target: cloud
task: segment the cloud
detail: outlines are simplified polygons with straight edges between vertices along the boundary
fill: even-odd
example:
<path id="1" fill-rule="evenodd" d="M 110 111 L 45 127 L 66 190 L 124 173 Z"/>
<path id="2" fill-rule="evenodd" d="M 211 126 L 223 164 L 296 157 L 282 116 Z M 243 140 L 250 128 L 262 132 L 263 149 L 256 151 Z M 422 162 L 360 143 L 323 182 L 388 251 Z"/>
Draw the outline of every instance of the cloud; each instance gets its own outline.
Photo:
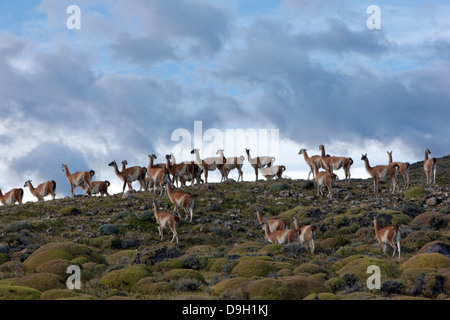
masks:
<path id="1" fill-rule="evenodd" d="M 60 141 L 56 142 L 45 142 L 39 145 L 22 156 L 17 158 L 10 162 L 8 166 L 11 171 L 16 173 L 13 180 L 22 182 L 21 188 L 24 182 L 31 179 L 35 186 L 49 180 L 55 180 L 57 187 L 56 192 L 58 197 L 70 196 L 70 187 L 62 169 L 62 163 L 67 164 L 69 169 L 70 173 L 74 173 L 78 171 L 83 171 L 92 169 L 88 164 L 84 155 L 77 150 L 71 147 L 66 145 Z M 84 194 L 79 187 L 74 194 Z"/>
<path id="2" fill-rule="evenodd" d="M 423 29 L 417 42 L 410 37 L 406 42 L 399 38 L 401 23 L 397 21 L 392 28 L 387 28 L 390 10 L 382 9 L 384 19 L 382 30 L 368 30 L 365 26 L 366 8 L 340 2 L 283 1 L 279 8 L 261 10 L 247 6 L 242 16 L 233 4 L 203 0 L 161 1 L 79 1 L 82 12 L 82 28 L 78 32 L 65 29 L 66 7 L 72 3 L 44 0 L 36 9 L 46 17 L 31 21 L 23 28 L 34 32 L 20 34 L 11 30 L 0 32 L 0 144 L 8 150 L 0 158 L 11 165 L 13 173 L 3 179 L 24 179 L 24 169 L 42 179 L 48 176 L 61 177 L 60 159 L 53 161 L 50 154 L 60 158 L 67 155 L 82 167 L 90 167 L 99 172 L 108 172 L 107 163 L 115 159 L 147 166 L 147 154 L 156 152 L 167 153 L 175 142 L 170 141 L 171 133 L 178 128 L 192 130 L 194 121 L 202 120 L 204 129 L 279 128 L 282 141 L 314 149 L 320 144 L 340 146 L 334 152 L 342 154 L 359 153 L 354 148 L 367 149 L 367 141 L 398 147 L 404 153 L 422 159 L 424 146 L 430 148 L 435 156 L 448 154 L 450 131 L 447 123 L 450 79 L 447 47 L 450 43 L 439 8 L 429 9 L 426 15 L 439 17 L 439 35 L 427 39 Z M 44 160 L 32 163 L 30 150 Z M 283 158 L 298 157 L 297 149 Z M 417 13 L 412 6 L 407 12 Z"/>

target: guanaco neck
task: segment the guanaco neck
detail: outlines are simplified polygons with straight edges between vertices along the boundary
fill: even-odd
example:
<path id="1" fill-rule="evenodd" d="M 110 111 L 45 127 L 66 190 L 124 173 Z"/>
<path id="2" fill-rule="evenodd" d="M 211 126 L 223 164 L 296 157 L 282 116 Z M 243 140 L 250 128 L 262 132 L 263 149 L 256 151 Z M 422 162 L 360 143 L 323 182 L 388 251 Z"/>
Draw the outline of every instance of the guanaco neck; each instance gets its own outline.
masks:
<path id="1" fill-rule="evenodd" d="M 374 225 L 375 231 L 378 231 L 380 229 L 379 226 L 378 220 L 375 218 L 374 221 Z"/>
<path id="2" fill-rule="evenodd" d="M 388 154 L 389 160 L 389 164 L 391 164 L 393 162 L 392 157 L 392 152 L 387 152 Z"/>
<path id="3" fill-rule="evenodd" d="M 372 168 L 369 163 L 369 161 L 367 157 L 364 158 L 365 166 L 366 170 L 370 171 Z"/>
<path id="4" fill-rule="evenodd" d="M 65 166 L 63 166 L 63 168 L 65 172 L 66 177 L 69 177 L 70 175 L 70 173 L 67 167 Z"/>
<path id="5" fill-rule="evenodd" d="M 121 176 L 121 172 L 119 170 L 116 162 L 113 162 L 113 165 L 116 175 Z"/>
<path id="6" fill-rule="evenodd" d="M 263 219 L 262 218 L 261 214 L 258 209 L 256 212 L 259 223 L 265 223 Z"/>

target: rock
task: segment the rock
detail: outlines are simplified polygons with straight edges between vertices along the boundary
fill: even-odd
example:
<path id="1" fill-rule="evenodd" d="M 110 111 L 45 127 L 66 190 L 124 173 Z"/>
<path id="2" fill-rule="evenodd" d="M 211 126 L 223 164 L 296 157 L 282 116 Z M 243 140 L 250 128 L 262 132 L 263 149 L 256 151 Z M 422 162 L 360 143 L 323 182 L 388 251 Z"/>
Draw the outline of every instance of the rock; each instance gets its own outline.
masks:
<path id="1" fill-rule="evenodd" d="M 417 254 L 428 253 L 439 253 L 449 258 L 450 258 L 450 243 L 448 243 L 441 241 L 435 241 L 428 243 L 421 248 L 417 253 Z"/>
<path id="2" fill-rule="evenodd" d="M 204 184 L 202 184 L 200 188 L 200 191 L 210 191 L 214 190 L 214 187 L 208 183 Z"/>
<path id="3" fill-rule="evenodd" d="M 426 200 L 426 204 L 429 206 L 434 206 L 438 203 L 438 199 L 435 197 L 431 197 Z"/>

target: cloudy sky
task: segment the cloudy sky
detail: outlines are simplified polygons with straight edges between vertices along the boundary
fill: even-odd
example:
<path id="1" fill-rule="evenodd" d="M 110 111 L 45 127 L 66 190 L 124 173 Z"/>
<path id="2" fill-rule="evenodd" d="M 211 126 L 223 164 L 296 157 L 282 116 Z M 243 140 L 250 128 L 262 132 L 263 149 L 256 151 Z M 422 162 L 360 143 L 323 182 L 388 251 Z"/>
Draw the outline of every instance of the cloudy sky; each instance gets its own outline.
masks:
<path id="1" fill-rule="evenodd" d="M 57 182 L 58 197 L 69 195 L 69 187 L 61 168 L 61 163 L 66 163 L 72 172 L 92 169 L 96 171 L 95 180 L 111 180 L 113 190 L 121 189 L 121 184 L 107 163 L 126 159 L 130 165 L 148 166 L 148 154 L 155 153 L 161 161 L 168 152 L 176 151 L 181 160 L 188 160 L 190 148 L 199 147 L 204 157 L 213 156 L 216 145 L 223 145 L 226 156 L 245 155 L 244 145 L 251 148 L 252 156 L 276 153 L 278 162 L 287 166 L 286 176 L 305 179 L 308 169 L 297 151 L 305 147 L 310 155 L 319 154 L 318 145 L 324 144 L 328 154 L 353 157 L 352 177 L 367 177 L 360 154 L 367 153 L 372 165 L 388 163 L 386 151 L 393 151 L 394 161 L 420 161 L 427 146 L 437 158 L 450 153 L 450 4 L 445 0 L 426 1 L 408 0 L 381 1 L 267 0 L 21 0 L 0 1 L 0 185 L 4 192 L 15 187 L 23 187 L 24 181 L 30 178 L 35 184 L 51 179 Z M 380 8 L 380 29 L 368 28 L 367 21 L 374 13 L 366 11 L 371 4 Z M 230 144 L 227 132 L 257 132 L 256 140 L 237 136 L 238 143 Z M 244 180 L 254 180 L 253 171 L 246 161 Z M 79 21 L 72 11 L 66 12 L 70 4 L 80 7 Z M 80 21 L 80 29 L 68 28 L 68 22 Z M 201 124 L 201 132 L 194 133 L 194 121 Z M 272 132 L 278 132 L 275 145 Z"/>

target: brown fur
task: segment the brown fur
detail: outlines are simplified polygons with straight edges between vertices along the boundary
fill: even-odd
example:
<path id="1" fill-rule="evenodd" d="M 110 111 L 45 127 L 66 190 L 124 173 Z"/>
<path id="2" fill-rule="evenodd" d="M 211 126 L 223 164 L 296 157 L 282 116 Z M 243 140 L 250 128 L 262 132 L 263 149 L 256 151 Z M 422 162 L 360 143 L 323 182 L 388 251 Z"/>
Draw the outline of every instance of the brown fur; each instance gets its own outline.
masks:
<path id="1" fill-rule="evenodd" d="M 428 155 L 432 152 L 427 148 L 426 147 L 425 152 L 424 169 L 426 177 L 426 183 L 427 185 L 433 183 L 431 184 L 435 185 L 436 171 L 436 162 L 437 162 L 436 158 L 429 158 Z"/>
<path id="2" fill-rule="evenodd" d="M 398 169 L 398 165 L 396 164 L 380 165 L 373 167 L 370 166 L 369 161 L 367 157 L 367 154 L 363 155 L 362 154 L 361 160 L 365 161 L 365 167 L 367 172 L 371 175 L 374 180 L 374 193 L 378 193 L 378 178 L 383 178 L 387 176 L 387 173 L 391 178 L 393 186 L 392 191 L 395 192 L 396 186 L 399 190 L 399 186 L 398 181 L 396 177 L 396 169 Z"/>
<path id="3" fill-rule="evenodd" d="M 393 162 L 392 157 L 392 150 L 391 152 L 387 151 L 389 159 L 389 164 L 395 165 L 396 163 L 398 166 L 399 170 L 403 177 L 404 181 L 404 187 L 407 188 L 409 187 L 409 171 L 410 163 L 408 162 Z"/>
<path id="4" fill-rule="evenodd" d="M 190 215 L 190 221 L 192 221 L 193 215 L 193 209 L 197 195 L 188 193 L 183 191 L 172 191 L 172 187 L 170 183 L 167 183 L 166 186 L 168 195 L 170 200 L 174 205 L 174 212 L 177 212 L 178 216 L 181 217 L 178 211 L 178 207 L 181 206 L 185 212 L 186 216 L 185 217 L 186 220 Z"/>
<path id="5" fill-rule="evenodd" d="M 77 186 L 85 185 L 89 191 L 91 191 L 91 187 L 90 182 L 92 178 L 92 176 L 96 173 L 92 170 L 88 171 L 82 171 L 71 174 L 70 173 L 68 169 L 66 164 L 62 164 L 62 171 L 65 172 L 66 177 L 70 185 L 70 186 L 72 197 L 74 197 L 74 188 L 79 187 Z"/>
<path id="6" fill-rule="evenodd" d="M 29 180 L 25 182 L 24 187 L 29 187 L 30 192 L 39 200 L 37 201 L 44 201 L 44 197 L 48 195 L 52 195 L 51 196 L 54 201 L 56 196 L 55 192 L 56 188 L 56 182 L 53 180 L 48 181 L 40 184 L 35 188 L 33 186 L 31 182 L 31 180 Z"/>
<path id="7" fill-rule="evenodd" d="M 401 256 L 400 237 L 401 239 L 400 229 L 398 225 L 383 227 L 385 228 L 380 228 L 378 220 L 376 216 L 374 218 L 374 227 L 376 236 L 379 243 L 382 251 L 387 257 L 386 248 L 388 242 L 393 249 L 393 253 L 392 257 L 394 257 L 397 250 L 398 250 L 398 255 L 399 259 Z M 393 243 L 396 242 L 396 245 Z"/>
<path id="8" fill-rule="evenodd" d="M 24 193 L 24 192 L 22 188 L 14 188 L 3 195 L 3 194 L 0 188 L 0 201 L 1 201 L 3 205 L 13 205 L 16 201 L 20 205 L 22 205 L 22 201 Z"/>
<path id="9" fill-rule="evenodd" d="M 156 200 L 153 200 L 154 212 L 155 218 L 158 224 L 158 231 L 162 241 L 163 239 L 163 229 L 167 226 L 169 227 L 173 234 L 173 236 L 170 242 L 174 242 L 173 241 L 175 238 L 177 243 L 178 243 L 178 235 L 176 229 L 176 225 L 179 224 L 179 219 L 178 217 L 171 214 L 166 211 L 160 211 L 157 203 Z"/>
<path id="10" fill-rule="evenodd" d="M 322 168 L 329 171 L 331 173 L 333 173 L 333 170 L 339 170 L 341 167 L 344 171 L 346 181 L 349 182 L 351 177 L 350 168 L 353 163 L 353 161 L 351 158 L 345 157 L 327 156 L 325 153 L 325 149 L 324 145 L 320 145 L 318 150 L 321 150 L 321 158 Z"/>

